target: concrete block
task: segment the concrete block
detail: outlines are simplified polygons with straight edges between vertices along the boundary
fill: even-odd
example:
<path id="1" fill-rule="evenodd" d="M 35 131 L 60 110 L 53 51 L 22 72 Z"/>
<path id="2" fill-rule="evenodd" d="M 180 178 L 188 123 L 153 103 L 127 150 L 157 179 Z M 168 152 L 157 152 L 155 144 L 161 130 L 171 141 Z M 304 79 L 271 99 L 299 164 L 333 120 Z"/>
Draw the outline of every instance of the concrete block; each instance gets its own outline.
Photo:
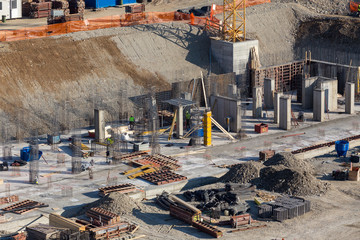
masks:
<path id="1" fill-rule="evenodd" d="M 243 88 L 245 88 L 249 85 L 247 73 L 250 59 L 250 49 L 254 47 L 256 52 L 258 52 L 259 44 L 258 40 L 247 40 L 242 42 L 238 42 L 234 43 L 221 40 L 217 40 L 211 39 L 211 52 L 214 57 L 221 67 L 225 73 L 230 73 L 235 72 L 237 79 L 237 84 Z"/>
<path id="2" fill-rule="evenodd" d="M 285 130 L 290 130 L 291 128 L 291 98 L 286 96 L 282 96 L 281 98 L 280 96 L 280 105 L 279 128 Z"/>
<path id="3" fill-rule="evenodd" d="M 280 114 L 280 98 L 283 94 L 279 92 L 275 92 L 274 95 L 274 100 L 273 98 L 274 102 L 273 104 L 274 106 L 274 123 L 278 123 L 277 124 L 279 123 L 280 116 L 279 118 Z"/>
<path id="4" fill-rule="evenodd" d="M 337 102 L 338 86 L 338 82 L 336 79 L 332 79 L 321 77 L 319 77 L 318 80 L 321 83 L 317 85 L 325 91 L 325 111 L 336 111 L 338 106 Z"/>
<path id="5" fill-rule="evenodd" d="M 95 140 L 100 142 L 104 141 L 105 137 L 105 123 L 104 114 L 104 110 L 94 109 L 94 113 L 95 131 Z"/>
<path id="6" fill-rule="evenodd" d="M 321 89 L 314 89 L 313 96 L 313 119 L 316 121 L 320 121 L 320 122 L 324 121 L 325 113 L 325 91 Z"/>
<path id="7" fill-rule="evenodd" d="M 262 88 L 260 87 L 254 87 L 253 90 L 253 94 L 252 92 L 253 98 L 253 118 L 261 118 L 262 116 Z"/>
<path id="8" fill-rule="evenodd" d="M 355 83 L 346 83 L 345 90 L 345 113 L 350 114 L 354 114 L 355 110 L 354 111 L 355 104 L 354 106 L 355 100 Z"/>
<path id="9" fill-rule="evenodd" d="M 275 90 L 275 80 L 273 79 L 265 78 L 264 81 L 264 104 L 267 110 L 275 108 L 274 107 L 274 102 L 273 97 Z"/>
<path id="10" fill-rule="evenodd" d="M 241 128 L 241 101 L 236 99 L 222 96 L 211 96 L 210 98 L 210 102 L 211 106 L 215 105 L 214 106 L 212 113 L 214 118 L 220 125 L 226 129 L 228 129 L 227 123 L 226 122 L 226 118 L 230 116 L 230 131 L 233 132 L 239 132 Z M 216 100 L 216 105 L 215 103 Z"/>

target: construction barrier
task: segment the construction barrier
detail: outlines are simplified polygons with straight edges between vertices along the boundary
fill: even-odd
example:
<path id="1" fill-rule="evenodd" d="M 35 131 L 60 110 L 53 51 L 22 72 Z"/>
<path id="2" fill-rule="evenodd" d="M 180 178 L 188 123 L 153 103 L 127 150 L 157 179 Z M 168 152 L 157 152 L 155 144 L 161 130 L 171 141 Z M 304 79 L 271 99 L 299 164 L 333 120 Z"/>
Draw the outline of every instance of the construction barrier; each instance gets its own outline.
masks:
<path id="1" fill-rule="evenodd" d="M 86 31 L 109 28 L 116 27 L 122 27 L 136 25 L 158 23 L 166 22 L 183 21 L 189 22 L 193 25 L 211 28 L 220 29 L 220 21 L 213 16 L 223 12 L 223 6 L 219 6 L 212 4 L 210 18 L 204 17 L 196 17 L 192 14 L 189 14 L 177 12 L 148 12 L 129 14 L 109 16 L 100 18 L 91 19 L 87 19 L 83 21 L 73 21 L 37 27 L 28 28 L 16 30 L 0 30 L 0 41 L 14 41 L 40 38 L 82 31 Z M 246 7 L 271 2 L 271 0 L 246 0 Z"/>
<path id="2" fill-rule="evenodd" d="M 267 3 L 271 3 L 271 0 L 246 0 L 245 6 L 248 7 L 262 4 Z M 224 6 L 222 5 L 217 5 L 213 4 L 212 7 L 212 14 L 214 14 L 214 15 L 223 13 L 224 9 Z M 236 5 L 240 4 L 241 1 L 245 1 L 243 0 L 238 0 L 236 3 Z M 231 8 L 227 6 L 229 5 L 225 5 L 225 9 L 229 8 Z"/>
<path id="3" fill-rule="evenodd" d="M 73 21 L 37 27 L 15 30 L 6 30 L 0 31 L 0 41 L 13 41 L 31 39 L 40 38 L 82 31 L 86 31 L 109 28 L 116 27 L 122 27 L 136 25 L 157 23 L 179 21 L 186 21 L 190 20 L 189 14 L 174 12 L 148 12 L 146 13 L 142 13 L 118 15 L 80 21 Z"/>

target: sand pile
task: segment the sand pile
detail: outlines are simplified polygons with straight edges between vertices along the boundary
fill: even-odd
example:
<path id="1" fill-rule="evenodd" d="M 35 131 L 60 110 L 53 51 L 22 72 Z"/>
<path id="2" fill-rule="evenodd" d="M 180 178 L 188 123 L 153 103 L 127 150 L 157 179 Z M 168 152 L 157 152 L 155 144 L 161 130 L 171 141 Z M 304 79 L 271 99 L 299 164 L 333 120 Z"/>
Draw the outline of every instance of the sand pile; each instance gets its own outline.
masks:
<path id="1" fill-rule="evenodd" d="M 98 200 L 92 203 L 86 205 L 81 213 L 82 214 L 83 214 L 89 209 L 95 207 L 99 207 L 108 210 L 117 214 L 122 215 L 131 214 L 135 208 L 136 209 L 141 210 L 142 206 L 143 205 L 139 202 L 138 202 L 130 197 L 128 195 L 116 192 L 113 192 Z"/>
<path id="2" fill-rule="evenodd" d="M 230 169 L 228 173 L 227 173 L 219 179 L 222 182 L 243 183 L 247 183 L 253 180 L 254 179 L 259 177 L 259 171 L 263 164 L 251 161 L 249 162 L 248 162 L 236 165 Z"/>

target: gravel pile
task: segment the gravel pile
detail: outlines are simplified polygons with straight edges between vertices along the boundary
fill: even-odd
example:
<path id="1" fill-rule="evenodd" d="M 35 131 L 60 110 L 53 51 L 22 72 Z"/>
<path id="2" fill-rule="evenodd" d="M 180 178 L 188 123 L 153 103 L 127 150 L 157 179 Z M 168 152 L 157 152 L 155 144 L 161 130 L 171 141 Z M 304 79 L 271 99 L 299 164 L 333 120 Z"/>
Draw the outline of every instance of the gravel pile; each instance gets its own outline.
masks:
<path id="1" fill-rule="evenodd" d="M 84 214 L 88 209 L 95 207 L 97 207 L 105 209 L 120 215 L 132 214 L 133 210 L 137 209 L 141 211 L 142 205 L 142 204 L 136 201 L 130 197 L 128 195 L 116 192 L 112 192 L 104 197 L 92 203 L 86 205 L 82 210 L 80 214 Z"/>
<path id="2" fill-rule="evenodd" d="M 270 191 L 298 196 L 317 195 L 325 193 L 327 189 L 327 184 L 320 181 L 313 175 L 314 169 L 311 164 L 305 160 L 297 159 L 293 154 L 286 152 L 276 154 L 271 158 L 262 164 L 258 162 L 253 162 L 253 161 L 237 165 L 231 168 L 224 176 L 220 178 L 220 182 L 245 183 L 250 182 L 260 188 Z"/>
<path id="3" fill-rule="evenodd" d="M 306 161 L 305 160 L 297 159 L 292 153 L 288 152 L 282 152 L 274 155 L 274 156 L 263 163 L 266 166 L 277 166 L 281 165 L 291 169 L 297 169 L 311 173 L 315 172 L 313 166 Z"/>
<path id="4" fill-rule="evenodd" d="M 263 164 L 251 161 L 249 162 L 248 162 L 236 165 L 230 169 L 228 173 L 227 173 L 219 179 L 222 182 L 243 183 L 247 183 L 253 180 L 254 179 L 259 177 L 259 171 Z"/>
<path id="5" fill-rule="evenodd" d="M 260 181 L 258 187 L 271 191 L 293 195 L 297 196 L 316 195 L 322 194 L 326 192 L 327 188 L 327 184 L 324 183 L 317 179 L 310 173 L 306 171 L 302 171 L 298 169 L 293 169 L 282 166 L 272 166 L 261 169 L 260 174 Z"/>

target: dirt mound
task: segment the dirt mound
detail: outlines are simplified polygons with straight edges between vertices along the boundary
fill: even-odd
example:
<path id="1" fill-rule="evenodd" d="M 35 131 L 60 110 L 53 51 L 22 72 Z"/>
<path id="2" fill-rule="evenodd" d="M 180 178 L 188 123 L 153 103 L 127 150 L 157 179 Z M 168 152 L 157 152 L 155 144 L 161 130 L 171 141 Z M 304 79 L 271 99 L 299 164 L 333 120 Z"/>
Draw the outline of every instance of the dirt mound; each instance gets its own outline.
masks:
<path id="1" fill-rule="evenodd" d="M 222 182 L 243 183 L 247 183 L 253 180 L 254 179 L 259 177 L 259 171 L 262 165 L 256 162 L 251 161 L 242 164 L 236 165 L 230 169 L 228 173 L 227 173 L 219 179 Z"/>
<path id="2" fill-rule="evenodd" d="M 128 195 L 116 192 L 113 192 L 98 200 L 92 203 L 86 205 L 79 214 L 83 214 L 89 209 L 95 207 L 97 207 L 105 209 L 115 213 L 121 215 L 131 214 L 134 209 L 136 209 L 141 210 L 142 206 L 142 204 L 131 198 Z"/>
<path id="3" fill-rule="evenodd" d="M 297 159 L 292 153 L 288 152 L 282 152 L 276 154 L 271 158 L 264 162 L 265 167 L 266 166 L 275 166 L 282 165 L 291 169 L 297 169 L 311 173 L 313 173 L 313 167 L 307 162 L 301 159 Z"/>
<path id="4" fill-rule="evenodd" d="M 287 168 L 283 166 L 270 166 L 272 167 L 267 167 L 260 170 L 260 182 L 257 186 L 265 189 L 269 191 L 274 191 L 279 193 L 283 193 L 297 196 L 301 196 L 319 194 L 326 192 L 327 188 L 327 184 L 322 183 L 321 181 L 317 179 L 310 173 L 306 171 L 302 171 L 297 169 L 293 169 Z"/>
<path id="5" fill-rule="evenodd" d="M 339 0 L 272 0 L 272 2 L 277 3 L 297 3 L 307 8 L 312 11 L 323 14 L 329 14 L 346 15 L 350 12 L 349 7 L 349 1 Z"/>

